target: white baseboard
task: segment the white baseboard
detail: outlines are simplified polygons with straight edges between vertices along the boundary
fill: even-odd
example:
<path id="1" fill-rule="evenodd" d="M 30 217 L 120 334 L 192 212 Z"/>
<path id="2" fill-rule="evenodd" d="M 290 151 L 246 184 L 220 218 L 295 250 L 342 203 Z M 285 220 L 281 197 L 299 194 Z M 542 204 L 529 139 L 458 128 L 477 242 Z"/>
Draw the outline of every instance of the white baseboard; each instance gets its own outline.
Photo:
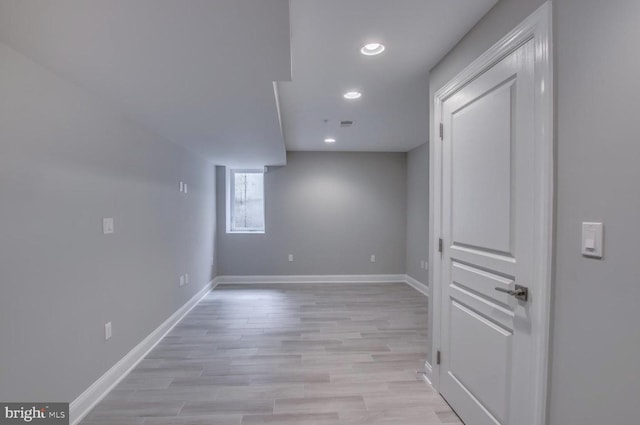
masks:
<path id="1" fill-rule="evenodd" d="M 419 281 L 408 275 L 404 275 L 404 277 L 403 281 L 405 282 L 424 295 L 428 297 L 429 295 L 429 287 L 423 283 Z"/>
<path id="2" fill-rule="evenodd" d="M 219 276 L 219 284 L 268 284 L 291 283 L 317 283 L 321 282 L 336 283 L 388 283 L 393 282 L 401 283 L 406 282 L 406 275 L 402 274 L 375 274 L 371 275 L 282 275 L 260 276 Z"/>
<path id="3" fill-rule="evenodd" d="M 230 275 L 218 277 L 218 284 L 271 284 L 294 283 L 320 283 L 324 282 L 331 283 L 406 283 L 427 297 L 429 296 L 429 287 L 425 284 L 406 274 L 374 274 L 372 275 L 266 275 L 234 276 Z"/>
<path id="4" fill-rule="evenodd" d="M 430 385 L 432 385 L 433 368 L 429 362 L 425 362 L 425 375 L 423 375 L 424 378 L 426 382 Z"/>
<path id="5" fill-rule="evenodd" d="M 95 406 L 161 341 L 163 337 L 167 334 L 214 288 L 219 284 L 219 279 L 215 278 L 188 301 L 119 361 L 70 404 L 70 425 L 77 425 L 90 411 Z"/>

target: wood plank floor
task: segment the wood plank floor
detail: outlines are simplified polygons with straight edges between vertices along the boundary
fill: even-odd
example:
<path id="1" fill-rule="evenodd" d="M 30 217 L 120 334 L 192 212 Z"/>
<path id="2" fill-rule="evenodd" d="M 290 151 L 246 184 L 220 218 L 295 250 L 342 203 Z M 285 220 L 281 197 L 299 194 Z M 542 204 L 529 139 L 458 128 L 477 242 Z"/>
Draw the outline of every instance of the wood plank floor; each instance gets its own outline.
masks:
<path id="1" fill-rule="evenodd" d="M 202 301 L 83 421 L 83 425 L 253 425 L 261 424 L 296 425 L 403 425 L 462 424 L 437 393 L 416 376 L 416 371 L 423 369 L 427 339 L 427 298 L 405 284 L 323 284 L 236 285 L 219 286 Z"/>

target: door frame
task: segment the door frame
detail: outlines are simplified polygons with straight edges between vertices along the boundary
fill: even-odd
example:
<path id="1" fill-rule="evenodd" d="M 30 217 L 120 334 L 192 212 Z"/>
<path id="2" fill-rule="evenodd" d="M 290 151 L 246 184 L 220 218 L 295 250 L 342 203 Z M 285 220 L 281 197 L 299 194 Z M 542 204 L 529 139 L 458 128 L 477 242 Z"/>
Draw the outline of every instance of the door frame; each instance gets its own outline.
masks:
<path id="1" fill-rule="evenodd" d="M 552 2 L 548 1 L 434 94 L 433 102 L 434 120 L 431 128 L 429 169 L 430 179 L 430 211 L 429 216 L 430 276 L 432 323 L 431 364 L 426 364 L 427 376 L 435 388 L 439 389 L 440 366 L 434 361 L 441 346 L 442 282 L 442 259 L 439 250 L 439 240 L 442 236 L 442 141 L 440 137 L 440 126 L 444 101 L 505 57 L 530 40 L 534 40 L 534 74 L 535 94 L 534 98 L 535 152 L 534 218 L 535 222 L 533 257 L 534 280 L 538 281 L 539 287 L 533 295 L 532 311 L 536 316 L 531 318 L 537 334 L 533 369 L 535 378 L 534 421 L 535 425 L 545 425 L 547 415 L 547 397 L 550 345 L 549 345 L 553 256 L 555 182 L 554 177 L 554 99 L 552 25 Z"/>

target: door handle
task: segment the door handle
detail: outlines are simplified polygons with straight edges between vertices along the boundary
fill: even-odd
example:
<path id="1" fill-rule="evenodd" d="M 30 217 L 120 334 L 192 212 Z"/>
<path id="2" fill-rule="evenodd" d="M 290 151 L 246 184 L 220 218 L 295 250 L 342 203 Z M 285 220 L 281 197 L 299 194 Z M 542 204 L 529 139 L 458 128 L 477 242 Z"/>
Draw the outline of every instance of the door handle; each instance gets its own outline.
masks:
<path id="1" fill-rule="evenodd" d="M 496 287 L 495 290 L 502 292 L 515 297 L 517 299 L 523 301 L 528 301 L 528 288 L 523 286 L 519 285 L 516 284 L 514 289 L 513 290 Z"/>

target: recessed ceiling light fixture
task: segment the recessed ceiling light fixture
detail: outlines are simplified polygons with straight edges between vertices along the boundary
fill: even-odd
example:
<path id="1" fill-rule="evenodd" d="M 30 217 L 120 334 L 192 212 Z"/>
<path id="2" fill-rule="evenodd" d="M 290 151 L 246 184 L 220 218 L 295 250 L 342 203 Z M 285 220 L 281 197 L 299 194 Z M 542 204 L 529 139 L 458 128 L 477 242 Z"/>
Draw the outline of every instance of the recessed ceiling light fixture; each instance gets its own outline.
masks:
<path id="1" fill-rule="evenodd" d="M 329 143 L 329 144 L 337 142 L 335 138 L 325 138 L 324 141 L 325 143 Z"/>
<path id="2" fill-rule="evenodd" d="M 357 91 L 349 91 L 343 95 L 344 98 L 350 100 L 359 99 L 362 95 L 362 93 Z"/>
<path id="3" fill-rule="evenodd" d="M 384 44 L 378 43 L 371 43 L 364 45 L 360 50 L 363 55 L 369 56 L 373 56 L 378 55 L 384 52 L 385 48 Z"/>

